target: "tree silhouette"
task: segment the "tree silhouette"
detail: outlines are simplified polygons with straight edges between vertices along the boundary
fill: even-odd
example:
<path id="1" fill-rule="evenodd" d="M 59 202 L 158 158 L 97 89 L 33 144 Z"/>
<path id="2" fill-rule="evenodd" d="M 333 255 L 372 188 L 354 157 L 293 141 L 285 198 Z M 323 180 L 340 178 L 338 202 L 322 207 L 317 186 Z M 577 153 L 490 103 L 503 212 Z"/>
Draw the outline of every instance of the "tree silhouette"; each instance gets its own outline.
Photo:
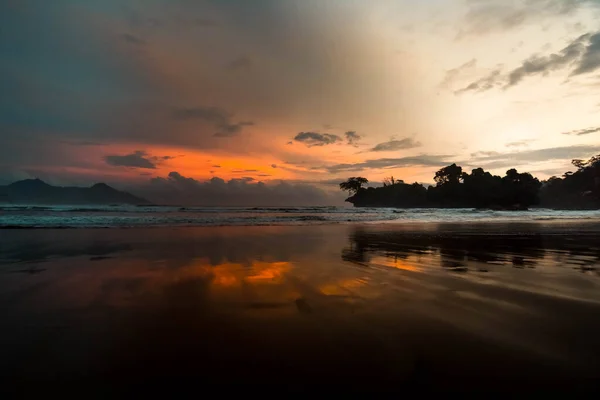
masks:
<path id="1" fill-rule="evenodd" d="M 399 184 L 404 184 L 404 181 L 402 180 L 397 180 L 392 176 L 391 176 L 383 179 L 383 186 L 385 187 L 394 185 Z"/>
<path id="2" fill-rule="evenodd" d="M 555 208 L 576 209 L 596 209 L 600 208 L 600 155 L 597 155 L 587 160 L 576 159 L 571 162 L 578 170 L 574 172 L 568 172 L 562 175 L 562 178 L 557 177 L 553 177 L 544 183 L 540 191 L 541 202 L 542 206 Z"/>
<path id="3" fill-rule="evenodd" d="M 420 207 L 453 208 L 489 208 L 499 210 L 523 210 L 539 204 L 544 207 L 557 208 L 600 209 L 600 154 L 587 160 L 572 160 L 578 171 L 565 173 L 562 178 L 553 177 L 543 183 L 529 173 L 521 173 L 513 168 L 508 170 L 503 177 L 494 175 L 479 168 L 473 169 L 471 173 L 463 172 L 462 167 L 452 164 L 437 171 L 434 178 L 436 185 L 426 188 L 420 183 L 406 184 L 401 179 L 385 178 L 383 187 L 364 189 L 362 185 L 368 182 L 365 178 L 351 178 L 339 186 L 353 195 L 346 200 L 356 206 L 379 207 L 400 207 L 407 208 Z"/>
<path id="4" fill-rule="evenodd" d="M 462 177 L 462 167 L 458 166 L 455 163 L 443 168 L 436 172 L 434 179 L 438 187 L 447 184 L 459 184 Z"/>
<path id="5" fill-rule="evenodd" d="M 351 177 L 346 181 L 339 184 L 340 189 L 346 191 L 348 191 L 350 195 L 355 194 L 359 192 L 363 185 L 365 185 L 369 182 L 367 178 L 361 177 Z"/>

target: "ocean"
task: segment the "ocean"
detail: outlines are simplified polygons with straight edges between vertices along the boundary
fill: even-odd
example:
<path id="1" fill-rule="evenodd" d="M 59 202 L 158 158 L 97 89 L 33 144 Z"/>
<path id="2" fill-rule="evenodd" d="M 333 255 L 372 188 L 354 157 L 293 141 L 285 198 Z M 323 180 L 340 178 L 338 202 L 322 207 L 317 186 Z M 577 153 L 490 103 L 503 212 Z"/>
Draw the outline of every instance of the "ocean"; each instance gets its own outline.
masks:
<path id="1" fill-rule="evenodd" d="M 207 226 L 245 226 L 290 225 L 339 224 L 358 223 L 424 223 L 457 222 L 463 223 L 476 222 L 516 222 L 566 220 L 600 220 L 600 210 L 569 210 L 533 209 L 529 211 L 499 211 L 470 209 L 417 209 L 329 207 L 189 207 L 155 206 L 53 206 L 28 205 L 0 205 L 0 228 L 101 228 Z"/>

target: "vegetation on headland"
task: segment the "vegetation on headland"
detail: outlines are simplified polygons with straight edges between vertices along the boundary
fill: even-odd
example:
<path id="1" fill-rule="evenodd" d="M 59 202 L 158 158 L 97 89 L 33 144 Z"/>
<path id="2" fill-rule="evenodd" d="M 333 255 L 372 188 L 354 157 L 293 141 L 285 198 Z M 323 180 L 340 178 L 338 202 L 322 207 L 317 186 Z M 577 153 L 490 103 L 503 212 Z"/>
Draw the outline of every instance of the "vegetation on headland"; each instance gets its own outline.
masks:
<path id="1" fill-rule="evenodd" d="M 351 196 L 346 201 L 358 207 L 439 208 L 485 208 L 511 210 L 525 210 L 532 206 L 566 209 L 600 209 L 600 154 L 586 161 L 577 159 L 571 162 L 578 169 L 574 172 L 567 172 L 561 177 L 554 176 L 545 181 L 541 181 L 528 173 L 520 173 L 515 169 L 509 169 L 503 177 L 494 175 L 479 168 L 473 169 L 471 173 L 463 172 L 462 167 L 454 164 L 445 167 L 436 172 L 434 179 L 436 185 L 427 187 L 417 182 L 409 184 L 391 177 L 384 180 L 382 187 L 364 187 L 369 181 L 364 177 L 353 177 L 340 184 L 340 189 L 348 191 Z"/>

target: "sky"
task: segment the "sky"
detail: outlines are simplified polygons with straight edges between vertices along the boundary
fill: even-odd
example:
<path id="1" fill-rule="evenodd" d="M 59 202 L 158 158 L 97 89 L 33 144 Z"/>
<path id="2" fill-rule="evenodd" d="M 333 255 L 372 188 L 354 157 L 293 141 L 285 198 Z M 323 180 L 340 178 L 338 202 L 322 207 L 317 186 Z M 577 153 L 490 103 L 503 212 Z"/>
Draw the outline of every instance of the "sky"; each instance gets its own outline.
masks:
<path id="1" fill-rule="evenodd" d="M 342 204 L 345 197 L 336 184 L 352 176 L 363 176 L 376 183 L 389 176 L 409 182 L 432 183 L 436 169 L 455 162 L 468 171 L 479 166 L 501 176 L 512 167 L 543 179 L 569 171 L 572 158 L 587 158 L 600 153 L 600 0 L 214 0 L 3 0 L 0 9 L 0 184 L 35 177 L 57 185 L 90 185 L 100 181 L 159 201 L 186 204 Z"/>

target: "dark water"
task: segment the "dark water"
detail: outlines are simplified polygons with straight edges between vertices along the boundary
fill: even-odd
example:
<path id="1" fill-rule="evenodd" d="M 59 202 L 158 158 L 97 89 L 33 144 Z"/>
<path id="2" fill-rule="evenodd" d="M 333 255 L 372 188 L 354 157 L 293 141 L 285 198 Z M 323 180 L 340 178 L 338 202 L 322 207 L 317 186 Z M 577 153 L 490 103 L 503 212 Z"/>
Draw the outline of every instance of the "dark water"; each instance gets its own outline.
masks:
<path id="1" fill-rule="evenodd" d="M 85 383 L 88 394 L 112 394 L 122 385 L 136 384 L 151 395 L 155 386 L 205 388 L 209 385 L 249 384 L 289 390 L 326 388 L 340 392 L 363 390 L 373 392 L 382 390 L 408 391 L 483 390 L 488 392 L 534 390 L 595 391 L 600 369 L 600 229 L 597 224 L 511 224 L 361 225 L 181 228 L 106 230 L 0 230 L 0 309 L 2 354 L 0 368 L 3 390 L 36 390 L 58 385 L 72 388 Z"/>

